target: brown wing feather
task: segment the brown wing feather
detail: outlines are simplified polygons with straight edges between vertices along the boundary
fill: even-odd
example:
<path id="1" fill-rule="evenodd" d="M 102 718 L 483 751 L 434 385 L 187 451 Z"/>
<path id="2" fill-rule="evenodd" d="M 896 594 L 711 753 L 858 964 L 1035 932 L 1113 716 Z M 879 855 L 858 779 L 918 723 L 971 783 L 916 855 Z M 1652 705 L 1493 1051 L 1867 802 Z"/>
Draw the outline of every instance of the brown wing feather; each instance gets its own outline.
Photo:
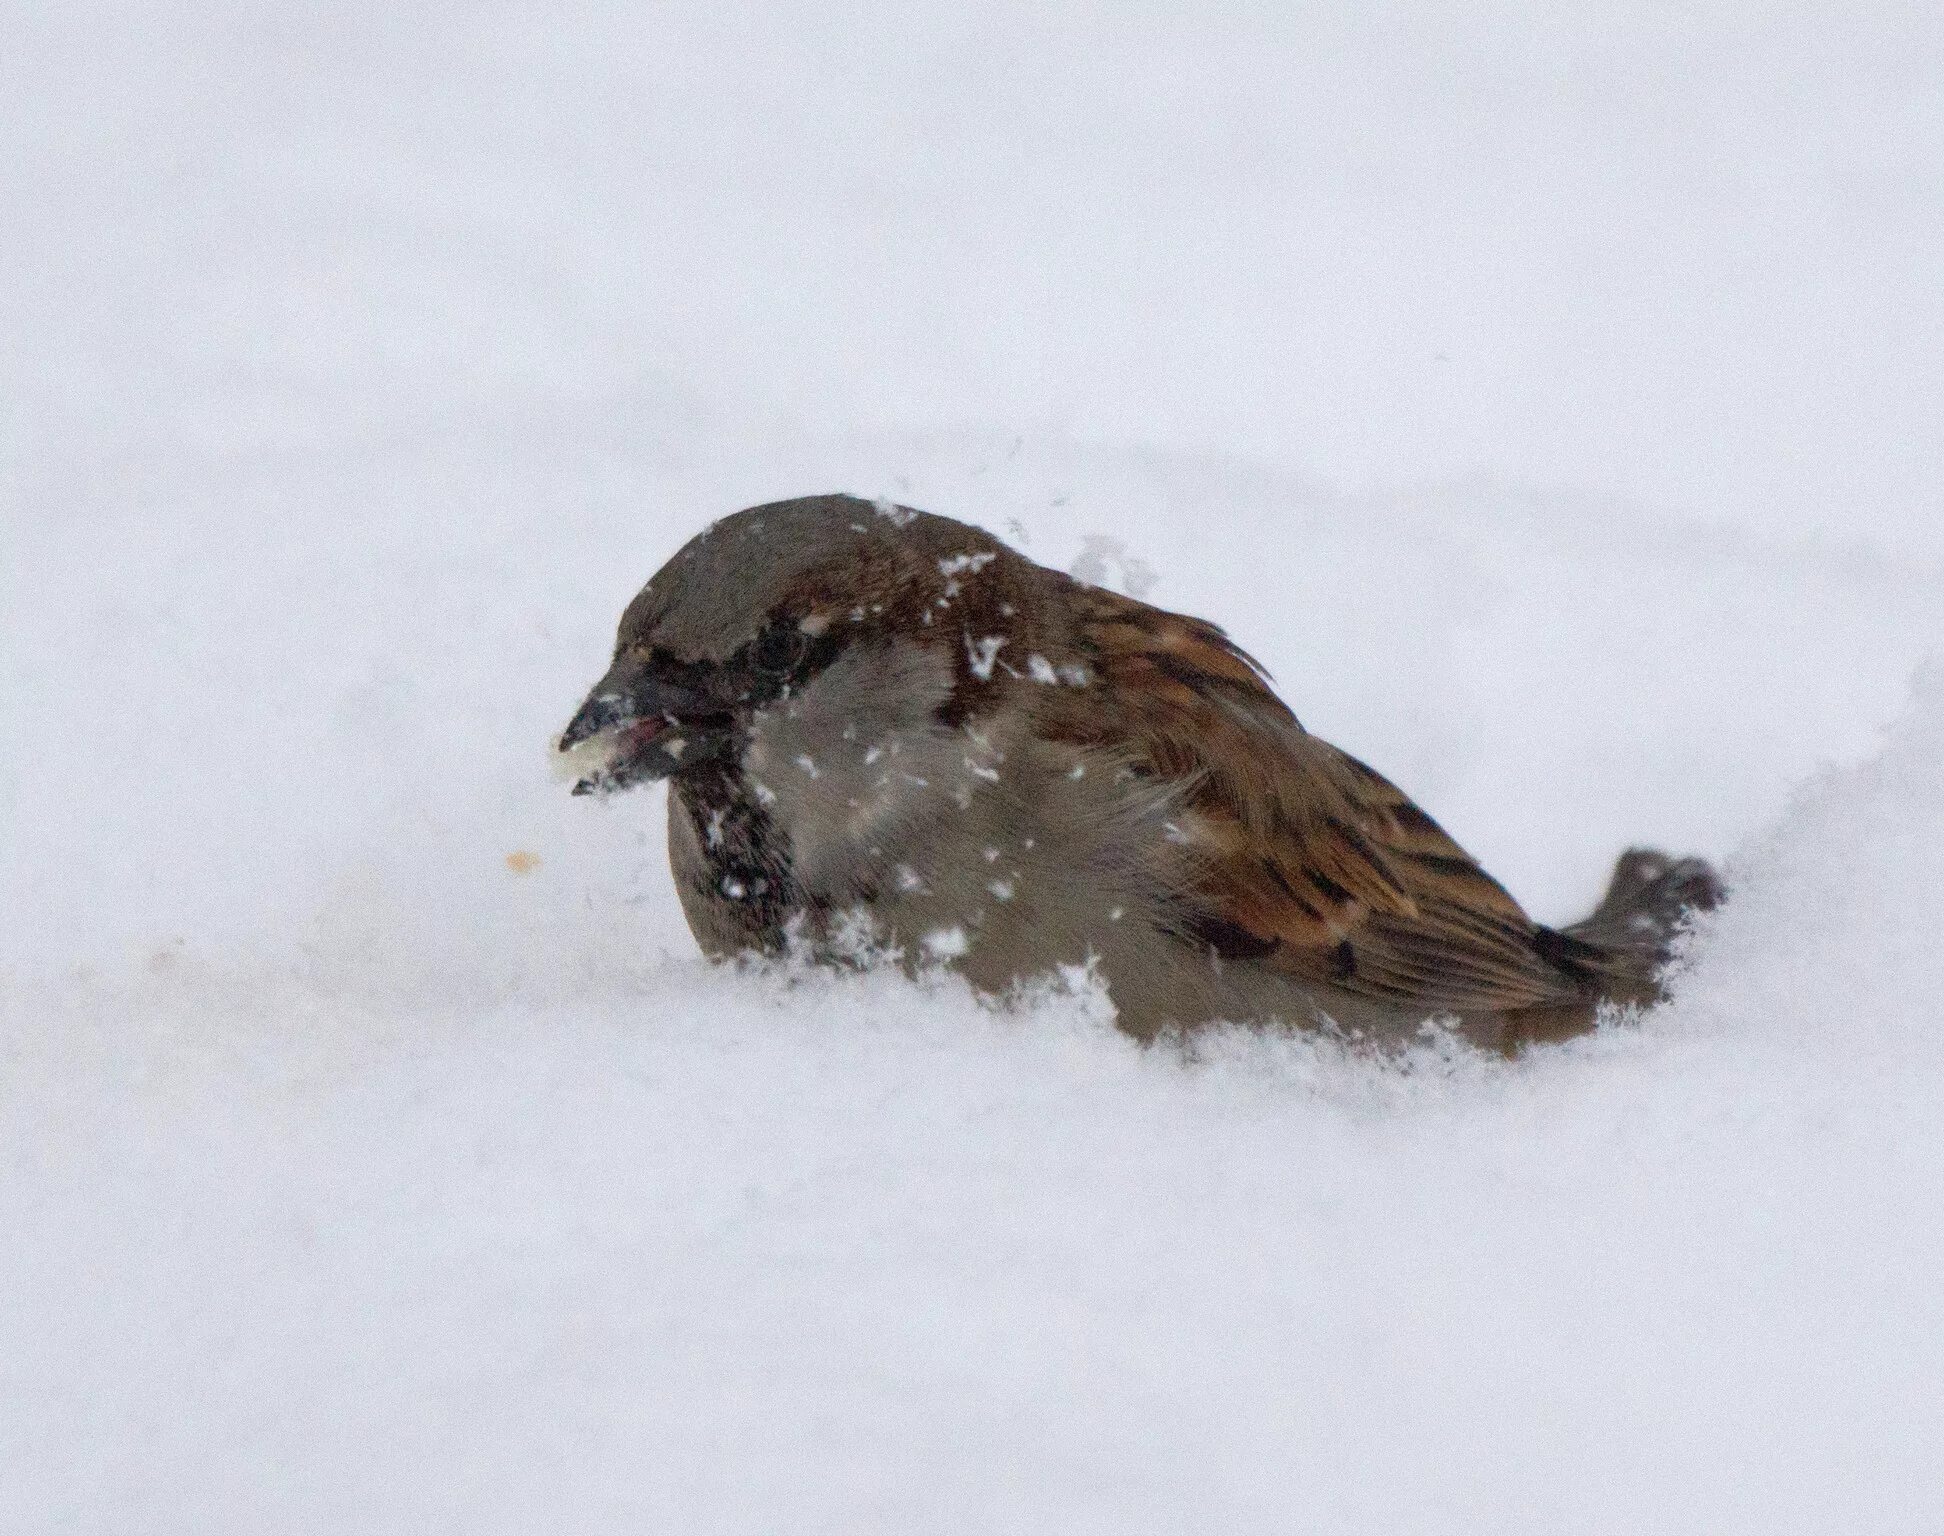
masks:
<path id="1" fill-rule="evenodd" d="M 1215 626 L 1098 590 L 1080 592 L 1081 636 L 1114 709 L 1085 711 L 1075 735 L 1122 753 L 1141 771 L 1186 782 L 1186 833 L 1199 855 L 1184 925 L 1224 954 L 1382 1001 L 1467 1013 L 1576 1001 L 1587 997 L 1586 976 L 1550 931 L 1532 922 L 1510 895 L 1409 798 L 1375 771 L 1305 731 L 1272 691 L 1262 670 Z"/>

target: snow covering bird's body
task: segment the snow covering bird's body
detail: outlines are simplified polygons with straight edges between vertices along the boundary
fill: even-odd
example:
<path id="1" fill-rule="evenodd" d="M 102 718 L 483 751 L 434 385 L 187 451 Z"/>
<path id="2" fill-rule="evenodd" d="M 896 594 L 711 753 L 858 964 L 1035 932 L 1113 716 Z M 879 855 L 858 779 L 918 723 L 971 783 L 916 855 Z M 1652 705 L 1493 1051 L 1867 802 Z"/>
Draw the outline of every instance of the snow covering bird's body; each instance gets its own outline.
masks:
<path id="1" fill-rule="evenodd" d="M 1382 776 L 1303 729 L 1256 664 L 1212 624 L 1149 606 L 1038 565 L 977 528 L 945 518 L 839 495 L 755 507 L 715 523 L 667 562 L 623 614 L 613 663 L 562 736 L 561 749 L 595 764 L 578 789 L 607 790 L 668 778 L 670 857 L 684 914 L 710 955 L 795 948 L 843 962 L 871 950 L 950 967 L 993 994 L 1066 966 L 1088 966 L 1104 981 L 1122 1027 L 1140 1038 L 1213 1020 L 1279 1021 L 1394 1041 L 1443 1016 L 1481 1044 L 1508 1049 L 1590 1028 L 1600 1002 L 1649 1003 L 1682 911 L 1714 904 L 1720 888 L 1707 864 L 1630 851 L 1593 917 L 1560 931 L 1538 924 L 1427 815 Z"/>

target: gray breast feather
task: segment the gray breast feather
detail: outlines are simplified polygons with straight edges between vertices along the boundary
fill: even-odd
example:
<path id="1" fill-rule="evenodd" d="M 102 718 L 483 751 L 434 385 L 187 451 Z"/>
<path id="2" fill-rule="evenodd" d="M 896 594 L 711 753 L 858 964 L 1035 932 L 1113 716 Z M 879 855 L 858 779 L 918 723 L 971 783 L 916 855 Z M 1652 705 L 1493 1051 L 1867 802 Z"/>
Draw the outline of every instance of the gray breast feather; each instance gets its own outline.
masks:
<path id="1" fill-rule="evenodd" d="M 913 842 L 971 778 L 964 734 L 937 721 L 936 711 L 952 689 L 951 665 L 934 650 L 892 641 L 851 646 L 799 693 L 765 709 L 754 722 L 743 760 L 744 777 L 787 843 L 797 883 L 807 895 L 840 907 L 861 899 L 892 883 Z"/>

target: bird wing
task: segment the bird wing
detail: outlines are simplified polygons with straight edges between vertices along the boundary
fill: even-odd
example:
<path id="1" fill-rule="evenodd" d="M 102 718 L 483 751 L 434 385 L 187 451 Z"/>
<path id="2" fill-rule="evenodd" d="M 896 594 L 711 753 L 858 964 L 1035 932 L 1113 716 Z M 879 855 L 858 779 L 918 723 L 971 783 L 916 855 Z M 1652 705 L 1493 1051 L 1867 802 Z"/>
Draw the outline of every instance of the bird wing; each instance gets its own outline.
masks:
<path id="1" fill-rule="evenodd" d="M 1305 731 L 1271 689 L 1263 670 L 1216 626 L 1097 589 L 1081 588 L 1079 637 L 1107 697 L 1079 710 L 1094 738 L 1084 744 L 1117 752 L 1138 774 L 1184 785 L 1174 839 L 1193 856 L 1179 927 L 1218 954 L 1387 1003 L 1466 1013 L 1584 1000 L 1599 951 L 1534 923 L 1504 888 L 1399 789 L 1369 767 Z"/>

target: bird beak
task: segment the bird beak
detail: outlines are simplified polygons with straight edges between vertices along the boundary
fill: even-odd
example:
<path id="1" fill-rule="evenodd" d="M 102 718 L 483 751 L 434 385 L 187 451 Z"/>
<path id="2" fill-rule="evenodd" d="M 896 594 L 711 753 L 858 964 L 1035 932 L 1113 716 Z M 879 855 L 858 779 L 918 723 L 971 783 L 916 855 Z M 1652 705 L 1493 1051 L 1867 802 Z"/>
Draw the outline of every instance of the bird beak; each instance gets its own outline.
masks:
<path id="1" fill-rule="evenodd" d="M 666 777 L 705 754 L 694 749 L 720 740 L 726 722 L 705 697 L 692 689 L 655 676 L 643 659 L 623 655 L 591 690 L 555 743 L 560 765 L 577 795 L 607 792 Z"/>
<path id="2" fill-rule="evenodd" d="M 642 717 L 638 703 L 627 695 L 608 686 L 605 678 L 578 709 L 556 742 L 559 751 L 566 753 L 606 731 L 616 730 L 635 723 Z"/>

